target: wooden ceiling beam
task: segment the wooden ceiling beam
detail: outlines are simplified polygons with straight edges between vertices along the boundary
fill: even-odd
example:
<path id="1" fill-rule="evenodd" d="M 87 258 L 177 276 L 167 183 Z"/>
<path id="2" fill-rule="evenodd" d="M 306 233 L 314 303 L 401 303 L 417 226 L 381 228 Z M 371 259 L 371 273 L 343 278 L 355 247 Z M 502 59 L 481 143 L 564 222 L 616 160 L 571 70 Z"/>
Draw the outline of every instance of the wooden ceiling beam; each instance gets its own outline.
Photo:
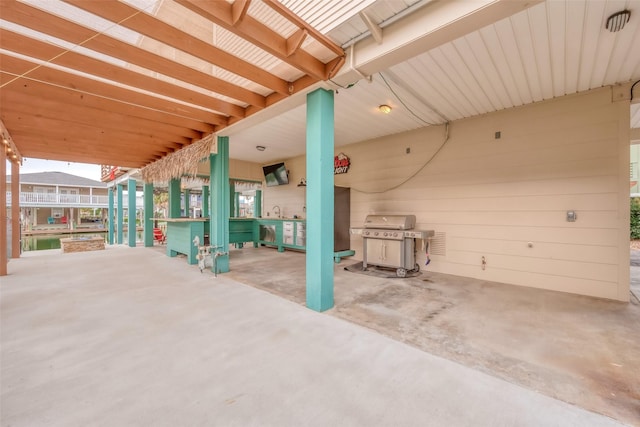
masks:
<path id="1" fill-rule="evenodd" d="M 148 37 L 194 56 L 202 60 L 215 65 L 276 92 L 288 95 L 288 82 L 258 67 L 195 37 L 152 16 L 122 2 L 100 2 L 81 0 L 63 0 L 66 2 L 86 11 L 130 29 Z"/>
<path id="2" fill-rule="evenodd" d="M 160 110 L 169 113 L 185 117 L 189 117 L 212 124 L 219 124 L 226 123 L 227 118 L 204 110 L 123 88 L 52 68 L 43 65 L 36 69 L 33 69 L 40 64 L 0 53 L 0 63 L 2 63 L 2 72 L 20 76 L 31 69 L 26 78 L 85 92 L 91 94 L 132 104 Z M 21 77 L 13 81 L 9 85 L 20 85 L 25 78 Z M 2 84 L 7 80 L 4 76 Z"/>
<path id="3" fill-rule="evenodd" d="M 86 154 L 94 153 L 104 157 L 104 156 L 141 159 L 146 158 L 150 159 L 160 157 L 175 151 L 168 148 L 157 147 L 157 149 L 153 148 L 126 150 L 116 153 L 109 147 L 96 144 L 86 139 L 78 139 L 74 141 L 70 141 L 63 136 L 58 135 L 57 133 L 47 134 L 39 133 L 37 129 L 26 129 L 22 130 L 17 130 L 16 133 L 25 149 L 33 148 L 37 147 L 40 152 L 51 151 L 61 151 L 71 155 L 75 153 Z"/>
<path id="4" fill-rule="evenodd" d="M 257 46 L 286 63 L 320 80 L 331 78 L 330 71 L 324 63 L 302 49 L 298 49 L 290 54 L 287 50 L 287 40 L 282 36 L 261 22 L 247 14 L 244 18 L 234 23 L 233 16 L 232 4 L 222 1 L 180 0 L 173 0 L 181 5 L 219 25 L 231 32 Z"/>
<path id="5" fill-rule="evenodd" d="M 144 68 L 246 103 L 255 106 L 264 108 L 264 97 L 260 95 L 203 72 L 108 36 L 104 34 L 96 35 L 96 31 L 48 13 L 42 10 L 14 0 L 1 0 L 0 5 L 0 15 L 3 19 L 43 33 L 84 47 Z"/>
<path id="6" fill-rule="evenodd" d="M 301 30 L 305 30 L 307 32 L 317 41 L 322 44 L 337 55 L 344 57 L 345 53 L 341 46 L 337 45 L 330 39 L 307 23 L 277 0 L 263 0 L 264 3 L 292 23 L 298 26 Z"/>
<path id="7" fill-rule="evenodd" d="M 45 100 L 55 100 L 63 105 L 74 106 L 91 109 L 108 113 L 114 111 L 131 119 L 139 119 L 146 120 L 153 124 L 171 126 L 177 130 L 168 132 L 172 133 L 181 132 L 180 129 L 185 129 L 185 133 L 192 130 L 206 134 L 210 134 L 216 130 L 215 126 L 204 122 L 175 115 L 157 110 L 134 105 L 89 94 L 70 89 L 30 80 L 23 80 L 22 84 L 16 87 L 8 86 L 2 89 L 2 93 L 13 93 Z"/>
<path id="8" fill-rule="evenodd" d="M 239 22 L 243 20 L 247 13 L 250 4 L 250 0 L 235 0 L 231 7 L 231 21 L 234 26 Z"/>
<path id="9" fill-rule="evenodd" d="M 63 140 L 51 138 L 46 140 L 40 136 L 24 135 L 20 135 L 24 142 L 25 148 L 31 153 L 27 157 L 32 156 L 37 151 L 39 155 L 53 155 L 54 148 L 64 146 L 64 150 L 56 150 L 71 155 L 79 155 L 85 157 L 94 156 L 102 158 L 113 158 L 113 153 L 107 150 L 92 147 L 88 148 L 79 145 L 69 144 Z M 147 161 L 154 161 L 167 154 L 160 152 L 136 152 L 134 153 L 123 153 L 117 157 L 126 160 Z"/>
<path id="10" fill-rule="evenodd" d="M 156 94 L 221 112 L 231 116 L 244 117 L 244 108 L 218 99 L 193 90 L 188 89 L 151 77 L 96 59 L 74 52 L 65 52 L 65 49 L 13 32 L 0 28 L 0 47 L 7 50 L 44 61 L 56 58 L 49 62 L 64 66 L 71 69 L 151 92 Z"/>
<path id="11" fill-rule="evenodd" d="M 307 75 L 305 75 L 292 83 L 296 87 L 296 91 L 300 91 L 318 82 L 317 80 Z M 267 97 L 267 106 L 272 105 L 287 97 L 277 93 L 273 93 Z M 260 110 L 249 107 L 247 110 L 247 117 L 260 111 Z M 240 119 L 230 118 L 228 124 L 231 125 L 241 120 Z M 224 128 L 220 127 L 217 131 Z"/>
<path id="12" fill-rule="evenodd" d="M 103 165 L 101 164 L 111 165 L 114 160 L 119 161 L 118 165 L 122 167 L 136 168 L 140 168 L 156 160 L 153 158 L 120 158 L 116 159 L 112 157 L 100 155 L 96 155 L 81 153 L 70 156 L 66 151 L 59 151 L 55 152 L 47 150 L 42 151 L 36 145 L 34 148 L 29 150 L 29 154 L 25 156 L 27 163 L 29 159 L 41 159 L 83 163 Z"/>
<path id="13" fill-rule="evenodd" d="M 108 112 L 80 106 L 67 104 L 54 100 L 39 98 L 14 91 L 2 90 L 0 94 L 0 104 L 3 110 L 53 119 L 59 119 L 68 123 L 89 124 L 100 123 L 101 127 L 130 132 L 155 133 L 169 137 L 199 139 L 203 137 L 202 133 L 194 130 L 136 118 L 113 112 Z"/>
<path id="14" fill-rule="evenodd" d="M 9 132 L 24 131 L 38 132 L 44 135 L 50 134 L 64 138 L 71 142 L 78 140 L 86 141 L 96 144 L 104 143 L 112 147 L 122 148 L 130 151 L 138 148 L 144 149 L 169 146 L 171 147 L 188 145 L 193 141 L 187 138 L 170 138 L 153 134 L 134 133 L 104 128 L 96 124 L 95 126 L 64 121 L 60 119 L 53 119 L 32 115 L 3 110 L 0 111 L 0 116 L 7 125 Z"/>

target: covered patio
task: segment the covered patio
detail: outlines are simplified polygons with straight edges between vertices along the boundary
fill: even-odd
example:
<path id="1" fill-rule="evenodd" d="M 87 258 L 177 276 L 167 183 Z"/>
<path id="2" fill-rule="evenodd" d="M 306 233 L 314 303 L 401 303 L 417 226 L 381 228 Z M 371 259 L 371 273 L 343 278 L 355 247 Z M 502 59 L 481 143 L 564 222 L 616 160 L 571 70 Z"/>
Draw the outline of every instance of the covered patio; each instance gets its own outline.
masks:
<path id="1" fill-rule="evenodd" d="M 629 304 L 426 272 L 413 279 L 387 279 L 344 271 L 350 260 L 335 265 L 336 307 L 320 315 L 304 307 L 304 267 L 303 253 L 246 248 L 230 252 L 236 269 L 216 278 L 179 258 L 167 258 L 161 248 L 130 248 L 119 244 L 104 251 L 67 254 L 54 251 L 33 252 L 11 262 L 0 292 L 2 338 L 1 423 L 15 426 L 156 425 L 311 425 L 452 425 L 586 426 L 635 425 L 640 412 L 638 378 L 640 347 L 635 337 L 640 326 L 640 305 L 635 298 Z"/>

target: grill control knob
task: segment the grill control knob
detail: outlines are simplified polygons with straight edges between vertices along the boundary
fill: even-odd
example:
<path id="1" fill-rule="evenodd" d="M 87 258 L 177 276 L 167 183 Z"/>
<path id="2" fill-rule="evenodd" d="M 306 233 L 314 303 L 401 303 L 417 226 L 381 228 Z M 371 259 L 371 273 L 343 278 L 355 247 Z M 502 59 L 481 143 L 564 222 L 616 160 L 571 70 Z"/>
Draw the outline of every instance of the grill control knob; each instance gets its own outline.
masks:
<path id="1" fill-rule="evenodd" d="M 398 235 L 397 231 L 396 233 L 395 231 L 393 234 L 393 237 L 397 237 Z"/>
<path id="2" fill-rule="evenodd" d="M 386 232 L 385 231 L 383 235 L 385 236 L 383 237 L 386 237 L 388 236 L 388 233 Z"/>
<path id="3" fill-rule="evenodd" d="M 377 236 L 379 235 L 379 232 L 374 232 L 374 235 Z"/>

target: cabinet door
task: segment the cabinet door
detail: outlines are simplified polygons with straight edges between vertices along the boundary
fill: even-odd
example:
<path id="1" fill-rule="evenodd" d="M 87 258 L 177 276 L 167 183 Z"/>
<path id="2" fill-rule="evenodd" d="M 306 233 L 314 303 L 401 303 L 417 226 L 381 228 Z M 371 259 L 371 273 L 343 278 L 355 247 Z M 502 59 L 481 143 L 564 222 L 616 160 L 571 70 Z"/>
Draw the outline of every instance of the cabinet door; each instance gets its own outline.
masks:
<path id="1" fill-rule="evenodd" d="M 293 245 L 294 243 L 294 223 L 292 222 L 284 222 L 283 225 L 283 244 Z"/>
<path id="2" fill-rule="evenodd" d="M 367 263 L 369 264 L 392 267 L 399 268 L 397 267 L 402 267 L 401 252 L 402 241 L 392 240 L 366 239 Z"/>

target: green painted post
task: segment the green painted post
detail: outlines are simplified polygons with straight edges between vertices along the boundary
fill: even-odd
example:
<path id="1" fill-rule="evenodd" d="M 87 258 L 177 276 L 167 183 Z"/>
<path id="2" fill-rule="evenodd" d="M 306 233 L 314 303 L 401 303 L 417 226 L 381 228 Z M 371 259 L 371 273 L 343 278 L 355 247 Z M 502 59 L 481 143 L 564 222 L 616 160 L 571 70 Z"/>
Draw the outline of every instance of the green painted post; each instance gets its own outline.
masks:
<path id="1" fill-rule="evenodd" d="M 174 179 L 169 180 L 168 187 L 168 218 L 179 218 L 181 215 L 181 195 L 180 186 L 181 182 L 180 179 Z"/>
<path id="2" fill-rule="evenodd" d="M 185 188 L 183 193 L 184 195 L 185 215 L 187 217 L 191 217 L 190 212 L 190 190 Z"/>
<path id="3" fill-rule="evenodd" d="M 262 191 L 260 190 L 256 190 L 256 192 L 254 202 L 254 215 L 257 219 L 258 218 L 262 217 L 262 209 L 261 205 L 262 199 Z"/>
<path id="4" fill-rule="evenodd" d="M 262 191 L 260 190 L 256 190 L 255 194 L 254 203 L 254 217 L 257 218 L 261 218 L 262 216 L 262 207 L 261 209 L 262 203 L 261 205 L 262 199 Z M 259 245 L 257 241 L 258 236 L 256 236 L 253 245 L 256 249 Z"/>
<path id="5" fill-rule="evenodd" d="M 334 240 L 334 103 L 333 91 L 318 89 L 307 95 L 306 167 L 307 186 L 306 255 L 306 303 L 308 308 L 321 312 L 332 308 L 334 304 L 334 287 L 333 262 Z"/>
<path id="6" fill-rule="evenodd" d="M 204 185 L 202 189 L 202 217 L 209 217 L 209 186 Z"/>
<path id="7" fill-rule="evenodd" d="M 233 189 L 233 211 L 234 215 L 232 215 L 236 218 L 240 216 L 240 193 L 236 192 L 235 191 L 235 186 L 232 185 L 230 189 L 231 192 Z"/>
<path id="8" fill-rule="evenodd" d="M 136 221 L 136 214 L 137 210 L 136 201 L 136 183 L 135 179 L 130 178 L 128 181 L 128 243 L 129 247 L 135 247 L 136 245 L 137 226 Z"/>
<path id="9" fill-rule="evenodd" d="M 114 199 L 114 188 L 109 186 L 108 193 L 108 200 L 109 206 L 107 219 L 108 223 L 108 240 L 110 245 L 114 245 L 114 204 L 115 206 Z"/>
<path id="10" fill-rule="evenodd" d="M 121 184 L 117 184 L 117 207 L 118 205 L 117 214 L 117 244 L 124 244 L 123 231 L 124 212 L 123 203 L 123 190 L 124 186 Z"/>
<path id="11" fill-rule="evenodd" d="M 152 247 L 154 242 L 153 237 L 153 222 L 152 217 L 154 217 L 154 209 L 153 192 L 154 188 L 153 183 L 145 183 L 143 191 L 144 197 L 143 215 L 144 243 L 144 247 Z"/>
<path id="12" fill-rule="evenodd" d="M 227 253 L 218 257 L 216 262 L 218 273 L 229 272 L 229 221 L 230 207 L 229 186 L 229 137 L 217 137 L 217 154 L 210 154 L 210 183 L 211 199 L 217 201 L 216 205 L 211 207 L 210 232 L 210 245 L 219 247 L 215 251 Z"/>

